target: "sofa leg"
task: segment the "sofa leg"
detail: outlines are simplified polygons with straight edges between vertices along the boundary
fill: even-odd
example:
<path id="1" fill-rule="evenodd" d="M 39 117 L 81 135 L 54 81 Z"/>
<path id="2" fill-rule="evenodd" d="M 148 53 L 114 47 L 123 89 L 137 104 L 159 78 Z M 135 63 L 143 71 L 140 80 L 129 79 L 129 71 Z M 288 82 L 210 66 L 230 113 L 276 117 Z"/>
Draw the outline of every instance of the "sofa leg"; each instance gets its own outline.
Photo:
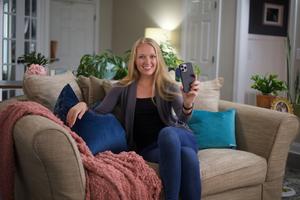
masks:
<path id="1" fill-rule="evenodd" d="M 262 199 L 265 200 L 281 200 L 282 189 L 283 177 L 274 180 L 269 182 L 269 181 L 264 183 L 263 186 L 263 191 L 262 195 L 263 195 Z"/>

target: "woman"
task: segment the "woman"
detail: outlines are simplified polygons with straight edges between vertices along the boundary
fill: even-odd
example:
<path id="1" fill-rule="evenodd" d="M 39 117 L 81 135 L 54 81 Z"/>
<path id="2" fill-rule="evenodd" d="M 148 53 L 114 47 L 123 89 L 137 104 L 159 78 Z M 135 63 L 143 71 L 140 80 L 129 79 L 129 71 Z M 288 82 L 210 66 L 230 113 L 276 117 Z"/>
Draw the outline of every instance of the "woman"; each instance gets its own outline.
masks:
<path id="1" fill-rule="evenodd" d="M 115 106 L 119 104 L 122 111 L 122 122 L 126 130 L 128 143 L 129 147 L 134 150 L 143 157 L 147 161 L 159 163 L 159 170 L 163 183 L 166 199 L 178 199 L 180 192 L 182 199 L 195 200 L 201 199 L 201 184 L 196 141 L 191 131 L 186 128 L 185 122 L 190 118 L 193 108 L 193 102 L 198 93 L 199 87 L 199 81 L 194 81 L 191 85 L 191 90 L 187 93 L 181 92 L 175 83 L 168 75 L 159 45 L 153 40 L 149 38 L 141 38 L 135 42 L 132 49 L 130 59 L 128 65 L 128 75 L 112 88 L 95 111 L 102 114 L 108 113 L 112 112 Z M 73 126 L 77 118 L 81 118 L 88 108 L 85 102 L 80 102 L 69 110 L 67 117 L 68 126 Z"/>

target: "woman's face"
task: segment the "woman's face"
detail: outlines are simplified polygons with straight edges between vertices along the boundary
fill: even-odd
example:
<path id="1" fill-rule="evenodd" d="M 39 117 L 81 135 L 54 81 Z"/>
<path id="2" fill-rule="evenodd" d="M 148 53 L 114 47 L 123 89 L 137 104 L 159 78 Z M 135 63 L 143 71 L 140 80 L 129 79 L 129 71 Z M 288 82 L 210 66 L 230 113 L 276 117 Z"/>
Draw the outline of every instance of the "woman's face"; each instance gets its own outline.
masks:
<path id="1" fill-rule="evenodd" d="M 135 63 L 138 71 L 139 71 L 141 77 L 142 76 L 153 76 L 156 70 L 157 66 L 157 56 L 155 50 L 151 45 L 144 43 L 142 44 L 141 44 L 137 47 Z"/>

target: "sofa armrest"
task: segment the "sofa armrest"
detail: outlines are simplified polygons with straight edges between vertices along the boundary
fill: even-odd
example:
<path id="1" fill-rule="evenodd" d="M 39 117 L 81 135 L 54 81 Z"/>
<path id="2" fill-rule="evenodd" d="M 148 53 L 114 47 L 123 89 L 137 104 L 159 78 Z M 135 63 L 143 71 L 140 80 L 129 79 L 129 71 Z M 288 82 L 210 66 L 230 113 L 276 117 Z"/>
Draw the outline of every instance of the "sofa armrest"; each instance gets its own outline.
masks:
<path id="1" fill-rule="evenodd" d="M 31 195 L 24 199 L 79 199 L 84 199 L 85 195 L 85 174 L 80 155 L 75 142 L 73 139 L 65 129 L 52 121 L 44 117 L 35 115 L 27 115 L 18 120 L 14 128 L 13 135 L 16 153 L 17 175 L 21 180 L 21 188 L 16 188 L 16 193 L 25 189 L 25 194 Z"/>
<path id="2" fill-rule="evenodd" d="M 24 101 L 28 100 L 26 96 L 24 95 L 20 95 L 22 96 L 16 96 L 6 100 L 2 101 L 0 101 L 0 111 L 4 110 L 4 109 L 8 104 L 13 103 L 17 101 Z"/>
<path id="3" fill-rule="evenodd" d="M 230 108 L 234 108 L 237 110 L 236 121 L 236 134 L 238 149 L 244 150 L 261 156 L 266 159 L 268 164 L 267 177 L 267 181 L 271 181 L 280 178 L 284 175 L 284 171 L 290 145 L 298 133 L 299 131 L 299 123 L 298 119 L 295 115 L 249 105 L 230 102 L 221 100 L 219 103 L 219 110 L 225 110 Z"/>

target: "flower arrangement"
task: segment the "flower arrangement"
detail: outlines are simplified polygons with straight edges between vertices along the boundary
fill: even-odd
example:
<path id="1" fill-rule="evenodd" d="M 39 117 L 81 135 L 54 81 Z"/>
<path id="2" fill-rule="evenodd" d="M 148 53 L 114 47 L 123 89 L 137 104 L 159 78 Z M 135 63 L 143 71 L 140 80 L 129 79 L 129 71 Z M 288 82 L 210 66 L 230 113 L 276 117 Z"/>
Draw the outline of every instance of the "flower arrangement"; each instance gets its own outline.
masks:
<path id="1" fill-rule="evenodd" d="M 49 61 L 45 56 L 40 53 L 36 53 L 35 51 L 27 54 L 25 54 L 23 55 L 18 58 L 18 62 L 23 63 L 25 66 L 25 74 L 28 75 L 47 75 L 47 70 L 45 67 L 49 62 Z"/>
<path id="2" fill-rule="evenodd" d="M 46 76 L 47 74 L 47 72 L 46 67 L 45 69 L 42 65 L 36 64 L 31 64 L 30 66 L 26 68 L 25 74 L 28 75 L 41 75 Z"/>

